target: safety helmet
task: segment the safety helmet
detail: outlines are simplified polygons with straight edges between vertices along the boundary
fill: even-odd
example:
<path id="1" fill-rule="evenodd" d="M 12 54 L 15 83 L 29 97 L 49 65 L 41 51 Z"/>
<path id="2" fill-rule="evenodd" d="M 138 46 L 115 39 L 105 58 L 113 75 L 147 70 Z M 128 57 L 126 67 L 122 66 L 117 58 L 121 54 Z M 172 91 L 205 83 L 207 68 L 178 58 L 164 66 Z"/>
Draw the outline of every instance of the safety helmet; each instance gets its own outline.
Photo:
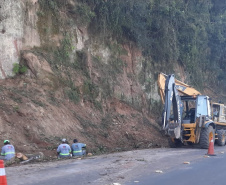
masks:
<path id="1" fill-rule="evenodd" d="M 8 140 L 4 140 L 4 144 L 10 143 L 10 141 Z"/>
<path id="2" fill-rule="evenodd" d="M 62 140 L 62 142 L 66 142 L 67 141 L 64 137 Z"/>

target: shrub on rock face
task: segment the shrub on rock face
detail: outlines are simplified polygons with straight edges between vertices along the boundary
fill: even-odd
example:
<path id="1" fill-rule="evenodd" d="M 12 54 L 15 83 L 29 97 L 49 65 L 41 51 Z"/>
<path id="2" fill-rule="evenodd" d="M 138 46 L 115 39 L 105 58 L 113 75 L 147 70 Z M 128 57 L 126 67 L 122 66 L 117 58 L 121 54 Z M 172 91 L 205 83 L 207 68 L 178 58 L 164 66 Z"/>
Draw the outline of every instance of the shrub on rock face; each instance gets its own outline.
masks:
<path id="1" fill-rule="evenodd" d="M 13 66 L 13 73 L 16 74 L 23 74 L 27 72 L 27 67 L 23 65 L 17 64 L 19 63 L 14 63 Z"/>
<path id="2" fill-rule="evenodd" d="M 13 66 L 13 72 L 14 74 L 18 74 L 19 72 L 19 64 L 18 63 L 14 63 Z"/>
<path id="3" fill-rule="evenodd" d="M 27 72 L 27 67 L 23 65 L 21 65 L 19 69 L 19 73 L 21 73 L 22 74 Z"/>

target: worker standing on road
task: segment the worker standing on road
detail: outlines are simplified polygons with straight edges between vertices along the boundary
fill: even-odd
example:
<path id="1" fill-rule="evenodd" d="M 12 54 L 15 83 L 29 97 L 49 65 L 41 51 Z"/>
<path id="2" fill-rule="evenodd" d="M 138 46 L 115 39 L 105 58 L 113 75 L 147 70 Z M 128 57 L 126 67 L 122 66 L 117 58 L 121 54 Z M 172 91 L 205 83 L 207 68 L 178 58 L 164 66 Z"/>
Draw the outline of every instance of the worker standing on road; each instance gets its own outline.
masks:
<path id="1" fill-rule="evenodd" d="M 9 140 L 4 140 L 4 145 L 1 150 L 1 155 L 0 159 L 7 160 L 9 160 L 13 158 L 14 156 L 15 158 L 15 149 L 13 145 L 11 145 Z"/>
<path id="2" fill-rule="evenodd" d="M 75 156 L 81 156 L 86 154 L 86 149 L 85 151 L 86 146 L 87 145 L 83 143 L 79 143 L 77 139 L 74 139 L 74 143 L 72 145 L 72 155 Z"/>
<path id="3" fill-rule="evenodd" d="M 58 157 L 62 158 L 66 158 L 71 156 L 71 147 L 67 144 L 67 140 L 65 138 L 63 139 L 62 140 L 62 144 L 59 145 L 57 149 L 57 151 Z"/>

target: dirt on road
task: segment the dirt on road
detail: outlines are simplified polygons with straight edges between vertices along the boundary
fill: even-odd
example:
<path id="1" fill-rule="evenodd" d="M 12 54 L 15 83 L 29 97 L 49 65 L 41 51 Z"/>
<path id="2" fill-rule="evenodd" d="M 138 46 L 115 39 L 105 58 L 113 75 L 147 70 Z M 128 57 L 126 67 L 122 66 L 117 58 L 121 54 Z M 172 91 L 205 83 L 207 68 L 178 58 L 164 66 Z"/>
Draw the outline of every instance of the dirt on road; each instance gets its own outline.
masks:
<path id="1" fill-rule="evenodd" d="M 32 185 L 41 184 L 46 185 L 65 183 L 68 185 L 76 184 L 83 185 L 89 184 L 94 185 L 111 185 L 122 184 L 131 181 L 135 181 L 142 175 L 148 172 L 149 174 L 156 173 L 164 173 L 173 168 L 179 168 L 185 165 L 190 165 L 188 164 L 183 164 L 186 162 L 193 163 L 198 160 L 205 159 L 206 150 L 194 148 L 183 148 L 177 149 L 159 148 L 157 149 L 150 149 L 130 151 L 104 155 L 66 160 L 61 160 L 53 162 L 33 164 L 6 168 L 6 172 L 9 185 Z M 222 155 L 226 151 L 226 147 L 216 147 L 215 151 L 218 156 Z"/>

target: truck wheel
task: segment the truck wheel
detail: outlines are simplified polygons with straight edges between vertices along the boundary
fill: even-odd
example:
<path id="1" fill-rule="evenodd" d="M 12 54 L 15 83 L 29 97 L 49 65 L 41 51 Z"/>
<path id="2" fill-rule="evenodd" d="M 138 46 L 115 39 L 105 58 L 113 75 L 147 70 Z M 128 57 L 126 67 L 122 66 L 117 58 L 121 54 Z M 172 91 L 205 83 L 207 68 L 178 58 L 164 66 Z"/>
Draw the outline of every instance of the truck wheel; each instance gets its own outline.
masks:
<path id="1" fill-rule="evenodd" d="M 202 128 L 200 136 L 200 141 L 199 143 L 201 148 L 207 149 L 209 148 L 209 144 L 211 140 L 212 137 L 214 142 L 215 140 L 215 131 L 212 126 L 207 127 L 209 128 Z"/>
<path id="2" fill-rule="evenodd" d="M 182 147 L 183 143 L 182 145 L 182 142 L 178 139 L 169 138 L 169 146 L 172 148 L 177 148 Z"/>
<path id="3" fill-rule="evenodd" d="M 225 131 L 224 130 L 221 130 L 217 131 L 218 137 L 217 135 L 218 140 L 217 138 L 217 144 L 220 146 L 224 146 L 225 144 Z"/>

